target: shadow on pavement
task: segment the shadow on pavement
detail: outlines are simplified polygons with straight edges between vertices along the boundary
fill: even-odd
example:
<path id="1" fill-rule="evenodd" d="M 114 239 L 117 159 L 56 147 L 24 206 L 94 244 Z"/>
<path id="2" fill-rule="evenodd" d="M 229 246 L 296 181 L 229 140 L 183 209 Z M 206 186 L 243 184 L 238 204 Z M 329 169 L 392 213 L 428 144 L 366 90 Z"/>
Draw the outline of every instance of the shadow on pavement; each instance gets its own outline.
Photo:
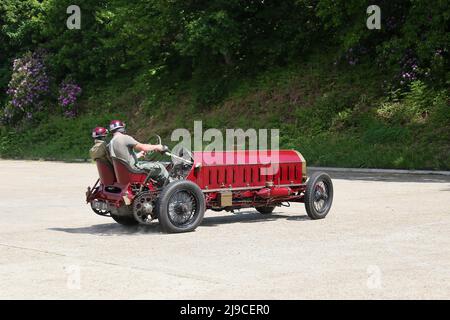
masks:
<path id="1" fill-rule="evenodd" d="M 130 235 L 136 234 L 141 234 L 162 233 L 159 225 L 156 221 L 154 224 L 147 226 L 142 225 L 132 226 L 124 226 L 117 223 L 98 224 L 87 227 L 65 228 L 60 227 L 58 228 L 48 228 L 48 230 L 65 232 L 69 233 L 78 234 L 92 234 L 102 236 Z"/>
<path id="2" fill-rule="evenodd" d="M 296 221 L 310 220 L 307 215 L 297 216 L 289 216 L 275 213 L 265 215 L 251 211 L 242 211 L 234 214 L 230 214 L 218 216 L 213 216 L 205 217 L 201 225 L 202 226 L 215 226 L 223 224 L 238 223 L 249 223 L 269 221 L 275 221 L 281 219 Z"/>
<path id="3" fill-rule="evenodd" d="M 343 172 L 331 171 L 327 172 L 326 170 L 322 170 L 328 173 L 332 179 L 354 180 L 357 181 L 372 181 L 395 182 L 402 182 L 425 183 L 450 183 L 450 176 L 441 175 L 435 174 L 426 175 L 416 174 L 401 174 L 371 173 Z M 308 173 L 308 175 L 315 171 L 311 170 Z"/>
<path id="4" fill-rule="evenodd" d="M 142 225 L 134 226 L 124 226 L 117 223 L 111 223 L 99 224 L 86 227 L 65 228 L 61 227 L 53 228 L 48 228 L 48 230 L 77 234 L 90 234 L 102 236 L 132 235 L 147 234 L 152 234 L 163 233 L 157 221 L 151 225 L 146 226 Z M 238 223 L 249 223 L 269 221 L 275 221 L 280 219 L 284 219 L 292 221 L 305 221 L 310 219 L 307 215 L 295 216 L 291 216 L 274 213 L 272 214 L 265 215 L 251 211 L 242 211 L 237 213 L 217 216 L 209 216 L 204 218 L 200 226 L 212 227 L 225 224 Z"/>

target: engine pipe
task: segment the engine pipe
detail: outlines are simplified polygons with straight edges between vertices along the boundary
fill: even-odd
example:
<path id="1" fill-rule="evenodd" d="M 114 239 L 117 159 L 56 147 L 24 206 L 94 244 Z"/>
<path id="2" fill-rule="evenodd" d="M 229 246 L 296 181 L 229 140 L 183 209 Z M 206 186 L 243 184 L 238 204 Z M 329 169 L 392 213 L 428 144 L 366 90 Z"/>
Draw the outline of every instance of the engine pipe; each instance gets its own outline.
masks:
<path id="1" fill-rule="evenodd" d="M 261 198 L 265 198 L 265 199 L 273 197 L 284 197 L 289 196 L 293 193 L 292 192 L 291 188 L 287 187 L 275 187 L 273 188 L 264 188 L 255 193 L 257 194 L 256 195 Z"/>

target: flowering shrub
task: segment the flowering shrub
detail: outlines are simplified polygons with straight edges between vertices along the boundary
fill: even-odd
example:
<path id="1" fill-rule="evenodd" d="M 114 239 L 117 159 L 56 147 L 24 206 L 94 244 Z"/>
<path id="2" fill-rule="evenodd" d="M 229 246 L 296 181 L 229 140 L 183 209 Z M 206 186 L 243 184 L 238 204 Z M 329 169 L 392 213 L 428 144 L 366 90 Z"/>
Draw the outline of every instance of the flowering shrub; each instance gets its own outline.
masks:
<path id="1" fill-rule="evenodd" d="M 62 108 L 65 116 L 70 117 L 75 117 L 77 113 L 76 105 L 77 99 L 81 94 L 82 90 L 80 86 L 69 79 L 62 82 L 60 87 L 58 100 L 59 104 Z"/>
<path id="2" fill-rule="evenodd" d="M 401 66 L 400 75 L 400 85 L 408 85 L 412 82 L 418 79 L 420 73 L 419 66 L 419 62 L 413 50 L 408 49 L 400 60 L 400 68 Z"/>
<path id="3" fill-rule="evenodd" d="M 398 124 L 402 125 L 414 123 L 425 123 L 431 112 L 436 112 L 436 108 L 435 105 L 439 105 L 440 101 L 436 102 L 433 101 L 439 93 L 432 90 L 421 80 L 413 80 L 408 86 L 408 91 L 403 93 L 399 89 L 393 92 L 391 98 L 384 102 L 375 110 L 378 117 L 392 124 Z"/>
<path id="4" fill-rule="evenodd" d="M 44 54 L 40 51 L 26 53 L 23 57 L 15 59 L 13 63 L 13 70 L 11 79 L 9 83 L 7 93 L 10 99 L 4 110 L 4 117 L 9 122 L 17 122 L 25 117 L 29 119 L 33 118 L 33 113 L 42 109 L 42 101 L 49 91 L 49 80 L 44 62 Z"/>

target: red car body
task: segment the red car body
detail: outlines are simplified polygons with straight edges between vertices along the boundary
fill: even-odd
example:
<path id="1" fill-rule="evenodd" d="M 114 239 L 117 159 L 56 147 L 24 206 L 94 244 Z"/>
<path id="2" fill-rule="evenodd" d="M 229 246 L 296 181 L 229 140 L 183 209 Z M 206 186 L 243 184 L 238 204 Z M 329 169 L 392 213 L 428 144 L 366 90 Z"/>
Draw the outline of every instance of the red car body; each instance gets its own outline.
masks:
<path id="1" fill-rule="evenodd" d="M 204 202 L 204 210 L 209 209 L 218 211 L 223 210 L 231 211 L 242 208 L 256 207 L 261 213 L 271 213 L 274 207 L 293 202 L 304 202 L 307 191 L 306 161 L 300 153 L 294 150 L 264 151 L 258 150 L 252 151 L 201 152 L 194 152 L 191 157 L 192 162 L 179 180 L 189 181 L 201 190 L 204 199 L 198 199 Z M 133 202 L 143 192 L 148 195 L 148 208 L 154 209 L 157 199 L 163 190 L 158 189 L 155 185 L 155 181 L 149 178 L 145 172 L 132 168 L 124 162 L 118 159 L 113 159 L 113 164 L 97 161 L 99 179 L 93 188 L 88 188 L 87 201 L 97 213 L 104 215 L 108 213 L 114 218 L 119 216 L 130 217 L 133 210 Z M 313 196 L 319 194 L 322 200 L 332 200 L 332 186 L 327 174 L 325 183 L 321 186 L 316 184 L 310 192 Z M 174 163 L 166 164 L 168 171 L 174 170 Z M 151 217 L 160 218 L 157 212 Z M 330 202 L 325 214 L 329 211 Z M 327 188 L 326 199 L 324 193 Z M 138 200 L 143 203 L 146 201 Z"/>

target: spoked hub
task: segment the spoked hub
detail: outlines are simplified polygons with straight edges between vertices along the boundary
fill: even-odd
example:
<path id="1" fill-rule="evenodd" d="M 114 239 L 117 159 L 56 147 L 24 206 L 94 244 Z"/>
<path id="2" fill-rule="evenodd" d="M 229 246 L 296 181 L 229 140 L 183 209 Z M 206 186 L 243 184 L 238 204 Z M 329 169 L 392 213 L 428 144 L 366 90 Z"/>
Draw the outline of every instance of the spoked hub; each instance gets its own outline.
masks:
<path id="1" fill-rule="evenodd" d="M 321 213 L 326 210 L 327 206 L 328 196 L 328 188 L 324 181 L 320 181 L 316 184 L 315 188 L 314 197 L 314 206 L 318 213 Z"/>
<path id="2" fill-rule="evenodd" d="M 198 213 L 198 207 L 197 200 L 194 194 L 189 191 L 185 190 L 179 190 L 172 195 L 169 200 L 168 213 L 169 218 L 172 223 L 178 227 L 182 227 L 190 224 L 195 218 L 196 213 Z"/>
<path id="3" fill-rule="evenodd" d="M 144 192 L 136 197 L 133 202 L 133 214 L 135 219 L 141 224 L 150 224 L 155 217 L 155 214 L 153 213 L 155 196 L 154 194 L 148 192 Z"/>

